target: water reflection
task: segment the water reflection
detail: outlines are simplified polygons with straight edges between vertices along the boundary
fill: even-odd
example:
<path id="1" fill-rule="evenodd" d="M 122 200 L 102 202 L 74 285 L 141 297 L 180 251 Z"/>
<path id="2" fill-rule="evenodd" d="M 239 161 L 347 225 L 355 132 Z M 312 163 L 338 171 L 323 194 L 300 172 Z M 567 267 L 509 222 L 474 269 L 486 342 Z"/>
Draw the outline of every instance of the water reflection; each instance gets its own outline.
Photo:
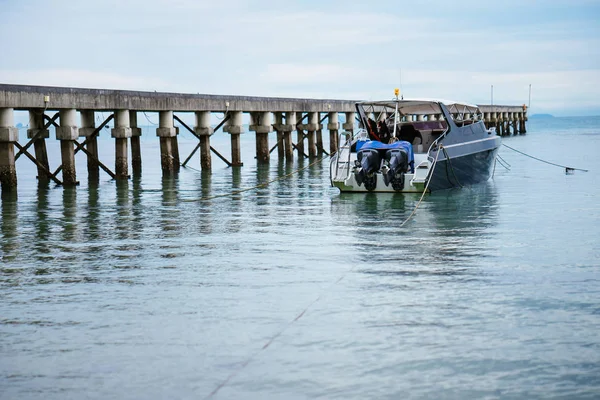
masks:
<path id="1" fill-rule="evenodd" d="M 131 203 L 130 210 L 131 216 L 132 238 L 139 239 L 144 226 L 143 202 L 142 201 L 143 190 L 141 182 L 142 182 L 141 177 L 140 170 L 138 173 L 134 173 L 131 183 L 132 191 L 130 195 L 131 199 Z"/>
<path id="2" fill-rule="evenodd" d="M 62 209 L 63 213 L 61 222 L 62 228 L 62 241 L 66 243 L 74 241 L 77 235 L 78 228 L 77 223 L 77 194 L 78 188 L 75 186 L 63 187 L 63 204 Z"/>
<path id="3" fill-rule="evenodd" d="M 212 175 L 213 175 L 212 171 L 202 170 L 201 173 L 201 197 L 204 198 L 208 198 L 212 193 Z"/>
<path id="4" fill-rule="evenodd" d="M 18 238 L 19 235 L 17 221 L 18 206 L 17 201 L 18 201 L 17 190 L 1 190 L 2 205 L 1 203 L 2 211 L 1 230 L 2 236 L 1 245 L 2 253 L 0 259 L 3 261 L 14 261 L 18 256 L 19 243 Z"/>
<path id="5" fill-rule="evenodd" d="M 256 206 L 263 207 L 269 205 L 270 201 L 270 195 L 271 185 L 266 183 L 270 180 L 270 164 L 261 164 L 257 165 L 256 172 L 256 185 L 266 185 L 257 188 L 256 193 Z"/>
<path id="6" fill-rule="evenodd" d="M 165 173 L 162 177 L 162 206 L 160 210 L 160 224 L 163 231 L 167 236 L 175 236 L 179 227 L 178 218 L 179 220 L 180 210 L 177 206 L 179 202 L 179 177 L 175 174 L 171 175 Z"/>
<path id="7" fill-rule="evenodd" d="M 130 204 L 129 181 L 124 179 L 115 180 L 116 190 L 116 220 L 115 218 L 116 226 L 116 238 L 119 240 L 129 239 L 134 230 L 130 223 L 130 216 L 131 208 Z"/>
<path id="8" fill-rule="evenodd" d="M 230 198 L 227 196 L 217 200 L 221 202 L 225 201 L 228 206 L 225 228 L 228 233 L 237 233 L 242 231 L 244 223 L 245 211 L 243 207 L 243 203 L 244 193 L 237 194 L 233 194 Z M 222 189 L 225 191 L 234 191 L 242 189 L 242 171 L 241 167 L 231 167 L 232 179 L 230 188 L 226 186 Z"/>
<path id="9" fill-rule="evenodd" d="M 213 214 L 211 211 L 213 204 L 213 200 L 201 200 L 194 204 L 193 208 L 198 210 L 193 214 L 194 216 L 195 224 L 201 234 L 209 234 L 213 232 Z M 212 177 L 213 173 L 211 171 L 203 170 L 201 172 L 201 191 L 200 198 L 204 199 L 209 198 L 212 194 L 213 186 Z"/>
<path id="10" fill-rule="evenodd" d="M 464 273 L 464 267 L 474 266 L 493 251 L 487 245 L 490 226 L 496 224 L 498 216 L 497 193 L 492 182 L 485 184 L 459 190 L 454 190 L 426 195 L 412 219 L 401 228 L 402 222 L 406 220 L 417 205 L 420 195 L 406 194 L 341 194 L 332 201 L 332 213 L 343 216 L 338 220 L 338 224 L 347 223 L 347 229 L 355 238 L 354 245 L 357 255 L 366 265 L 373 264 L 378 267 L 364 269 L 365 273 L 410 275 L 426 274 L 451 275 Z"/>
<path id="11" fill-rule="evenodd" d="M 35 205 L 33 223 L 35 227 L 36 240 L 34 242 L 34 246 L 36 258 L 41 261 L 45 260 L 51 252 L 51 248 L 49 246 L 51 235 L 51 225 L 48 220 L 49 206 L 49 201 L 48 199 L 50 190 L 47 185 L 38 185 L 37 190 L 37 200 Z"/>

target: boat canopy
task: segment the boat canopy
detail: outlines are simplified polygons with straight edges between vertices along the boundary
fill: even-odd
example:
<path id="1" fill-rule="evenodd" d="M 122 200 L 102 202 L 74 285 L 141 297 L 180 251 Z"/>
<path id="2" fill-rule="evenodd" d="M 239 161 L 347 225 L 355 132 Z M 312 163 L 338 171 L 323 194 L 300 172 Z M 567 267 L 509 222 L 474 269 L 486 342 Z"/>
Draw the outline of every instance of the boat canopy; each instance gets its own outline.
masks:
<path id="1" fill-rule="evenodd" d="M 396 104 L 398 107 L 398 111 L 400 115 L 422 115 L 437 114 L 441 113 L 439 104 L 444 104 L 450 113 L 463 115 L 466 114 L 480 114 L 478 106 L 462 102 L 445 100 L 414 99 L 416 100 L 399 100 L 358 102 L 358 106 L 362 107 L 365 112 L 370 112 L 379 113 L 384 111 L 390 113 L 396 109 Z"/>

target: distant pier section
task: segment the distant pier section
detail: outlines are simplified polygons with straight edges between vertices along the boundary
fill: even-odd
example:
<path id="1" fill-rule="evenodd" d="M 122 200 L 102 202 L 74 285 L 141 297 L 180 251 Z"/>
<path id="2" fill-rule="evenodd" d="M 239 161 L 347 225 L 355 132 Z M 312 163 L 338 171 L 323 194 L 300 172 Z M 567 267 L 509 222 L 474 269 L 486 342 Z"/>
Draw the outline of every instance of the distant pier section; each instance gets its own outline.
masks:
<path id="1" fill-rule="evenodd" d="M 138 124 L 138 112 L 158 112 L 159 118 L 156 134 L 160 142 L 161 166 L 164 173 L 176 172 L 181 165 L 186 165 L 199 150 L 200 165 L 203 170 L 211 170 L 213 153 L 229 166 L 242 166 L 240 138 L 246 127 L 256 136 L 256 158 L 258 163 L 268 163 L 272 152 L 276 150 L 279 158 L 291 161 L 294 157 L 313 158 L 335 153 L 340 130 L 352 133 L 357 127 L 355 111 L 356 100 L 306 99 L 150 92 L 0 84 L 0 182 L 3 190 L 17 186 L 15 162 L 19 157 L 26 157 L 37 166 L 39 183 L 52 181 L 61 185 L 76 185 L 75 155 L 80 151 L 87 156 L 88 178 L 98 178 L 101 170 L 115 179 L 128 179 L 130 165 L 134 173 L 141 173 L 142 163 L 140 144 L 141 129 Z M 495 127 L 498 135 L 524 134 L 526 130 L 527 113 L 526 106 L 479 105 L 486 127 Z M 112 121 L 111 137 L 115 139 L 115 166 L 111 169 L 98 159 L 97 137 L 105 126 Z M 55 126 L 56 140 L 60 140 L 61 154 L 60 165 L 54 169 L 50 167 L 45 140 L 49 138 L 49 126 Z M 198 144 L 185 159 L 180 158 L 177 136 L 180 129 L 186 129 L 198 139 Z M 230 135 L 231 143 L 229 159 L 210 145 L 210 137 L 220 129 Z M 26 142 L 22 145 L 14 119 L 14 110 L 26 111 L 30 114 Z M 211 126 L 212 113 L 223 113 L 225 118 L 216 126 Z M 181 117 L 185 113 L 194 113 L 194 126 L 187 125 Z M 95 112 L 111 112 L 103 122 L 97 125 Z M 329 152 L 323 146 L 322 130 L 329 131 Z M 425 121 L 438 116 L 414 115 L 414 121 Z M 276 131 L 276 143 L 270 148 L 268 135 Z M 243 114 L 248 114 L 249 124 L 244 124 Z M 296 141 L 291 135 L 296 131 Z"/>

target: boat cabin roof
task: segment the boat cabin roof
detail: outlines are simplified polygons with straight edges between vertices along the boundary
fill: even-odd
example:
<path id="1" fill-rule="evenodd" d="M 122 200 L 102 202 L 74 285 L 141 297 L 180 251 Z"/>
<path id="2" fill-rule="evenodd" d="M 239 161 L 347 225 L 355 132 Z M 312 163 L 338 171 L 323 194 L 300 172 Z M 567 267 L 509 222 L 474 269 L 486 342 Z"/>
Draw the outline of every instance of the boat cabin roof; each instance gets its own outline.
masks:
<path id="1" fill-rule="evenodd" d="M 404 115 L 409 114 L 435 114 L 440 113 L 440 104 L 444 104 L 450 113 L 458 113 L 462 114 L 466 113 L 475 114 L 480 112 L 478 106 L 462 102 L 446 100 L 418 99 L 408 99 L 406 100 L 369 101 L 356 103 L 361 107 L 370 111 L 385 111 L 395 110 L 397 104 L 399 113 Z"/>

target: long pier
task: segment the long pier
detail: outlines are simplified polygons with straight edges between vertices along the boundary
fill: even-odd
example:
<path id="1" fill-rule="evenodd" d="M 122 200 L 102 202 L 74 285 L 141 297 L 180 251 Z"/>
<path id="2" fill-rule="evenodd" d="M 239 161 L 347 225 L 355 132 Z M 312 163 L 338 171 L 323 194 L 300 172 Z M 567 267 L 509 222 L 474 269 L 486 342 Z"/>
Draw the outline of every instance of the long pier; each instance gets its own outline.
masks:
<path id="1" fill-rule="evenodd" d="M 180 166 L 187 164 L 196 152 L 200 149 L 200 165 L 203 170 L 211 170 L 211 152 L 230 166 L 242 166 L 240 136 L 244 132 L 243 115 L 249 114 L 249 130 L 256 134 L 256 156 L 258 164 L 269 162 L 271 152 L 276 146 L 280 159 L 293 160 L 294 150 L 299 157 L 314 158 L 328 152 L 323 148 L 322 132 L 324 128 L 329 132 L 330 153 L 337 151 L 339 129 L 352 133 L 355 129 L 355 100 L 304 99 L 148 92 L 0 84 L 0 183 L 3 190 L 17 187 L 15 160 L 24 155 L 37 166 L 38 180 L 42 183 L 51 181 L 65 186 L 76 185 L 75 154 L 80 151 L 87 155 L 89 178 L 98 177 L 101 169 L 115 179 L 128 179 L 130 163 L 134 173 L 141 172 L 142 162 L 140 144 L 141 129 L 137 122 L 138 112 L 159 112 L 159 122 L 155 133 L 160 142 L 161 166 L 164 173 L 176 172 Z M 522 134 L 526 132 L 526 106 L 479 105 L 486 127 L 495 126 L 498 135 Z M 98 159 L 97 136 L 112 119 L 111 137 L 115 139 L 115 165 L 113 171 Z M 50 169 L 45 139 L 49 138 L 49 126 L 54 126 L 61 149 L 61 165 L 55 170 Z M 177 137 L 180 129 L 187 129 L 198 139 L 198 145 L 182 164 L 180 159 Z M 210 137 L 220 129 L 231 135 L 231 154 L 229 160 L 210 145 Z M 26 145 L 20 144 L 18 128 L 14 124 L 14 110 L 29 112 L 29 126 Z M 194 113 L 195 123 L 192 128 L 180 118 L 181 113 Z M 111 111 L 110 115 L 97 127 L 95 112 Z M 211 124 L 212 113 L 224 113 L 225 117 L 215 128 Z M 268 138 L 270 132 L 277 132 L 277 144 L 270 150 Z M 417 115 L 414 120 L 424 121 L 437 116 Z M 339 123 L 339 113 L 344 115 L 343 124 Z M 298 134 L 293 142 L 292 131 Z M 33 145 L 34 155 L 29 151 Z"/>

